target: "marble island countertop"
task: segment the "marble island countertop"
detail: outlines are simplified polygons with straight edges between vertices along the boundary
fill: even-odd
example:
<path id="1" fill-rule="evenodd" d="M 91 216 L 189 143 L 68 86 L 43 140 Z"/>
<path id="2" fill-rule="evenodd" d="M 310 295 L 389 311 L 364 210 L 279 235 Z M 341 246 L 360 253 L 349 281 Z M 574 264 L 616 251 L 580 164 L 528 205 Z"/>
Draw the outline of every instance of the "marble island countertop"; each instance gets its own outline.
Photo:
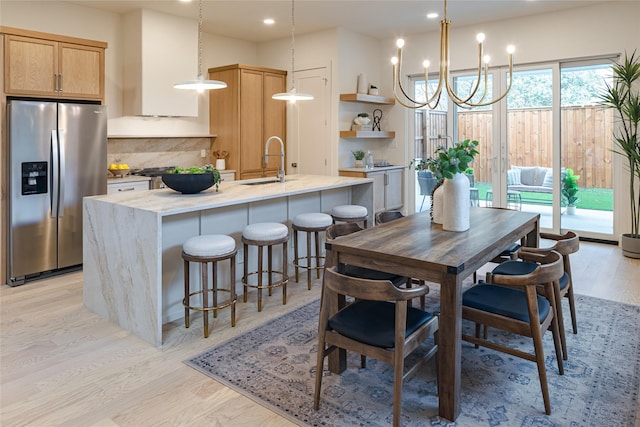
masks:
<path id="1" fill-rule="evenodd" d="M 88 199 L 142 210 L 156 212 L 162 216 L 171 215 L 240 204 L 281 197 L 285 195 L 302 194 L 327 189 L 348 187 L 358 182 L 372 182 L 372 179 L 334 176 L 306 175 L 288 175 L 285 183 L 275 182 L 275 177 L 267 178 L 227 182 L 222 182 L 219 186 L 219 192 L 215 191 L 215 186 L 197 194 L 182 194 L 168 188 L 108 195 L 94 196 Z"/>

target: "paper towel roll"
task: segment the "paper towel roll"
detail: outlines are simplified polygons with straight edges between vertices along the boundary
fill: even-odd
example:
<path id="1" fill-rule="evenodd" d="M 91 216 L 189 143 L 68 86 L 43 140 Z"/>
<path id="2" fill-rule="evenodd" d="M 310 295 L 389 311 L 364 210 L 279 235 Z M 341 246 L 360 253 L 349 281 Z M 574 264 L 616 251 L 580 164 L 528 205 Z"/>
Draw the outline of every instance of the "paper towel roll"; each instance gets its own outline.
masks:
<path id="1" fill-rule="evenodd" d="M 357 84 L 357 93 L 367 94 L 368 92 L 369 85 L 367 77 L 367 75 L 363 73 L 358 75 Z"/>

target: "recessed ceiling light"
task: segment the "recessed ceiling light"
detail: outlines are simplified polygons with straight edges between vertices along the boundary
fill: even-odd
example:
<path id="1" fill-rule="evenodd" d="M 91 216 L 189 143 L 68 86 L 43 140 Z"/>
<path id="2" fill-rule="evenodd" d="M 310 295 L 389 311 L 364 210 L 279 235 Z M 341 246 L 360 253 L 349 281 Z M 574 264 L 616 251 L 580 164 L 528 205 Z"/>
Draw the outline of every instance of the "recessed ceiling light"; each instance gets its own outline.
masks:
<path id="1" fill-rule="evenodd" d="M 180 2 L 187 3 L 191 2 L 193 0 L 180 0 Z"/>
<path id="2" fill-rule="evenodd" d="M 430 12 L 432 13 L 429 13 L 425 16 L 429 19 L 434 19 L 438 17 L 439 16 L 438 13 L 434 12 Z"/>
<path id="3" fill-rule="evenodd" d="M 265 18 L 267 19 L 264 19 L 263 23 L 266 25 L 273 25 L 275 22 L 275 20 L 270 18 Z"/>

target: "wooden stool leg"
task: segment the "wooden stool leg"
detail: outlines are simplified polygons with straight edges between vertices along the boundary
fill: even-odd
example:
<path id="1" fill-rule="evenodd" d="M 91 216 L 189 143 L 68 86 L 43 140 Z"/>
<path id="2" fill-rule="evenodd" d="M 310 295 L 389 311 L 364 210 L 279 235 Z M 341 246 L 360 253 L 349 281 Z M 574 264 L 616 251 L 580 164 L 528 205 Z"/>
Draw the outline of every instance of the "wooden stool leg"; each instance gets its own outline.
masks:
<path id="1" fill-rule="evenodd" d="M 321 257 L 320 253 L 319 232 L 315 232 L 315 241 L 316 261 L 316 269 L 317 277 L 319 280 L 320 276 L 320 263 Z"/>
<path id="2" fill-rule="evenodd" d="M 311 231 L 306 233 L 307 247 L 307 276 L 308 288 L 310 291 L 311 287 L 311 275 L 312 269 L 311 267 L 312 265 L 311 260 L 312 262 L 311 249 L 311 239 L 312 235 Z"/>
<path id="3" fill-rule="evenodd" d="M 282 254 L 283 261 L 282 269 L 283 293 L 283 305 L 285 305 L 287 301 L 287 284 L 288 280 L 287 263 L 288 265 L 287 258 L 287 242 L 283 242 L 283 256 Z"/>
<path id="4" fill-rule="evenodd" d="M 258 294 L 258 311 L 260 312 L 262 309 L 262 292 L 263 282 L 262 278 L 263 262 L 263 246 L 258 246 L 258 286 L 257 290 Z"/>
<path id="5" fill-rule="evenodd" d="M 298 263 L 299 265 L 298 240 L 298 230 L 294 230 L 293 232 L 294 238 L 294 262 L 295 278 L 297 284 L 299 280 L 299 270 Z"/>
<path id="6" fill-rule="evenodd" d="M 190 323 L 190 310 L 188 307 L 190 304 L 190 298 L 189 269 L 189 262 L 186 260 L 184 260 L 184 293 L 185 297 L 184 301 L 185 307 L 185 327 L 189 329 Z"/>
<path id="7" fill-rule="evenodd" d="M 217 262 L 215 261 L 213 262 L 212 263 L 212 299 L 213 307 L 217 307 L 218 305 L 217 279 Z M 213 313 L 214 318 L 217 318 L 218 310 L 214 308 Z"/>
<path id="8" fill-rule="evenodd" d="M 273 247 L 272 245 L 268 245 L 267 249 L 268 253 L 268 295 L 272 297 L 272 293 L 273 287 L 272 289 L 273 281 L 272 277 L 273 269 L 272 267 L 273 263 L 273 250 L 272 252 Z"/>
<path id="9" fill-rule="evenodd" d="M 236 301 L 237 299 L 235 287 L 236 289 L 236 257 L 235 255 L 230 258 L 230 287 L 231 309 L 231 324 L 233 328 L 236 323 Z"/>
<path id="10" fill-rule="evenodd" d="M 208 263 L 204 262 L 201 263 L 202 277 L 202 288 L 203 310 L 204 332 L 204 337 L 207 338 L 209 334 L 208 323 L 208 309 L 207 311 L 208 305 Z"/>
<path id="11" fill-rule="evenodd" d="M 247 297 L 248 285 L 247 287 L 248 279 L 248 260 L 249 256 L 248 251 L 248 246 L 246 243 L 243 245 L 244 251 L 243 276 L 242 280 L 243 284 L 243 302 L 247 303 Z"/>

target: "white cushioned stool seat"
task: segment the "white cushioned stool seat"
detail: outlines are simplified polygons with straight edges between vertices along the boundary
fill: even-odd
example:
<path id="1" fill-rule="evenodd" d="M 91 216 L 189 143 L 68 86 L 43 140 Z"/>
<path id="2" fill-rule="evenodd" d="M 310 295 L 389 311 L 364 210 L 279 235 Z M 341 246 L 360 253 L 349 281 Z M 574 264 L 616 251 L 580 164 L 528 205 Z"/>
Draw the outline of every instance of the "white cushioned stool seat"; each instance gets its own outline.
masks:
<path id="1" fill-rule="evenodd" d="M 235 250 L 236 246 L 235 240 L 230 236 L 218 234 L 206 235 L 196 236 L 189 239 L 184 243 L 183 248 L 184 253 L 192 256 L 207 257 L 215 257 L 229 253 Z"/>
<path id="2" fill-rule="evenodd" d="M 327 214 L 323 213 L 303 213 L 295 216 L 293 221 L 293 225 L 301 227 L 310 228 L 325 228 L 332 225 L 333 220 L 331 216 Z"/>
<path id="3" fill-rule="evenodd" d="M 243 237 L 246 239 L 256 241 L 267 241 L 281 239 L 288 235 L 288 228 L 286 225 L 279 223 L 263 222 L 265 223 L 257 223 L 248 225 L 243 231 Z"/>
<path id="4" fill-rule="evenodd" d="M 231 326 L 235 326 L 236 321 L 235 310 L 237 298 L 235 290 L 236 257 L 237 251 L 235 239 L 225 234 L 212 234 L 192 237 L 186 240 L 183 245 L 182 254 L 184 269 L 184 297 L 182 301 L 185 312 L 185 327 L 190 328 L 190 310 L 202 311 L 204 326 L 204 337 L 208 338 L 209 333 L 208 311 L 212 311 L 215 319 L 220 309 L 231 307 Z M 222 288 L 218 287 L 219 275 L 222 279 L 218 264 L 229 259 L 229 278 L 228 287 Z M 201 277 L 199 289 L 191 291 L 190 263 L 200 264 L 200 271 Z M 222 293 L 228 294 L 230 298 L 219 298 Z M 212 275 L 209 274 L 209 264 L 212 264 Z M 192 298 L 198 296 L 198 299 Z"/>
<path id="5" fill-rule="evenodd" d="M 242 239 L 244 251 L 244 261 L 242 282 L 244 291 L 243 296 L 244 302 L 247 302 L 247 295 L 248 287 L 257 288 L 258 311 L 262 311 L 262 289 L 267 289 L 271 297 L 273 288 L 281 286 L 283 294 L 283 305 L 286 304 L 286 289 L 288 281 L 287 268 L 287 244 L 289 237 L 289 228 L 284 224 L 273 222 L 262 222 L 247 225 L 243 231 Z M 282 267 L 278 270 L 273 270 L 273 246 L 282 244 Z M 249 272 L 249 246 L 257 246 L 258 264 L 256 271 Z M 263 249 L 267 248 L 267 265 L 265 269 L 263 266 Z M 257 276 L 257 283 L 249 283 L 249 276 Z M 263 284 L 263 275 L 267 274 L 267 284 Z M 274 281 L 273 274 L 278 275 L 280 280 Z"/>
<path id="6" fill-rule="evenodd" d="M 332 215 L 342 218 L 355 218 L 366 217 L 368 213 L 367 208 L 363 206 L 357 205 L 341 205 L 335 206 L 332 210 Z"/>

